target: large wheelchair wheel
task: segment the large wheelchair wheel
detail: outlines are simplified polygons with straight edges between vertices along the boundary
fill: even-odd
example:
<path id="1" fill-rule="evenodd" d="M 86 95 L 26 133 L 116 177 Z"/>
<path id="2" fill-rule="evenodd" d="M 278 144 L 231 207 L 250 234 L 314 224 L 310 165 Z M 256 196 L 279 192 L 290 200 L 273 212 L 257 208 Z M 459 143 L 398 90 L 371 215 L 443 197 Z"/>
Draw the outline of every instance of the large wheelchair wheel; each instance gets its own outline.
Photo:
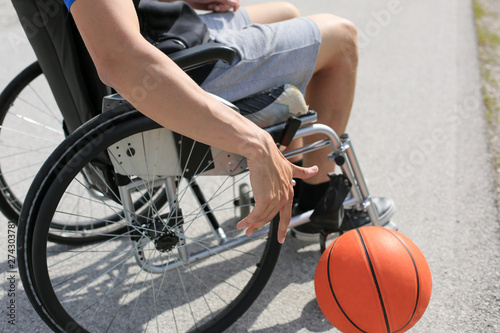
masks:
<path id="1" fill-rule="evenodd" d="M 55 150 L 37 175 L 27 195 L 20 219 L 18 235 L 19 267 L 24 286 L 30 300 L 41 317 L 54 331 L 89 332 L 180 332 L 189 331 L 220 332 L 227 328 L 244 313 L 262 291 L 276 263 L 281 248 L 277 240 L 277 218 L 271 222 L 269 233 L 249 238 L 235 227 L 240 214 L 235 204 L 238 200 L 239 186 L 248 181 L 247 169 L 236 165 L 230 154 L 211 151 L 211 157 L 198 155 L 205 149 L 176 147 L 165 160 L 163 153 L 169 146 L 164 139 L 150 140 L 161 136 L 166 131 L 137 111 L 108 111 L 92 120 L 71 135 Z M 119 225 L 126 224 L 126 233 L 109 233 L 105 240 L 77 246 L 48 243 L 52 221 L 70 214 L 76 220 L 103 216 L 103 212 L 124 212 Z M 81 198 L 75 191 L 86 189 L 96 181 L 107 185 L 107 190 L 100 189 L 103 197 Z M 167 203 L 163 205 L 153 198 L 160 189 L 166 193 Z M 136 208 L 135 197 L 148 198 L 147 209 Z M 78 205 L 78 212 L 66 210 L 70 201 Z M 224 166 L 229 175 L 218 174 L 216 164 Z M 78 178 L 83 174 L 89 176 L 84 182 Z M 163 168 L 168 164 L 174 167 L 170 171 Z M 87 171 L 100 169 L 93 175 Z M 182 142 L 182 138 L 175 137 L 175 142 Z"/>

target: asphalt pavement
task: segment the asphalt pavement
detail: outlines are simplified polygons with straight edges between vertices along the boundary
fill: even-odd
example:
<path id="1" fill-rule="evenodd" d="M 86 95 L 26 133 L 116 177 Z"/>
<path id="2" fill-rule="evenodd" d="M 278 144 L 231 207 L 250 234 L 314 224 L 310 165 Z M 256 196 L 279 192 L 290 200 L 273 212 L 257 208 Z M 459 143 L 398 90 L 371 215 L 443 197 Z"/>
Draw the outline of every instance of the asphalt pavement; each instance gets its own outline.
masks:
<path id="1" fill-rule="evenodd" d="M 393 197 L 398 209 L 395 219 L 399 229 L 418 245 L 428 260 L 433 277 L 433 293 L 427 312 L 410 332 L 500 332 L 500 230 L 480 85 L 478 53 L 471 0 L 440 1 L 432 0 L 290 0 L 305 14 L 328 12 L 350 19 L 358 26 L 360 58 L 357 92 L 348 130 L 373 196 Z M 319 258 L 319 244 L 305 244 L 288 236 L 273 276 L 262 294 L 246 314 L 230 328 L 229 332 L 338 332 L 324 318 L 315 300 L 313 281 L 315 268 Z M 8 296 L 11 287 L 7 256 L 8 233 L 6 219 L 0 216 L 0 332 L 48 332 L 47 328 L 32 310 L 24 294 L 18 274 L 14 273 L 15 297 Z M 4 87 L 13 76 L 35 59 L 9 1 L 0 0 L 0 87 Z M 9 324 L 7 307 L 13 298 L 16 305 L 15 325 Z M 243 4 L 252 4 L 260 1 L 245 0 Z"/>

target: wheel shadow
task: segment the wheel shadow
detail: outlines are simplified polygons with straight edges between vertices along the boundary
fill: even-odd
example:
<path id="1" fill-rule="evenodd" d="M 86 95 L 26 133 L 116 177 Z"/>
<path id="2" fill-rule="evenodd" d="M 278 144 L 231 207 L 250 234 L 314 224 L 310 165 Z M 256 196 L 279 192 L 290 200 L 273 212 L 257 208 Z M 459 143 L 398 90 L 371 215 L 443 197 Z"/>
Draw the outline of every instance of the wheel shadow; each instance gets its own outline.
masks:
<path id="1" fill-rule="evenodd" d="M 125 236 L 117 236 L 118 239 L 103 241 L 103 249 L 97 243 L 73 245 L 50 243 L 46 256 L 57 260 L 48 262 L 50 269 L 50 281 L 64 307 L 73 317 L 76 313 L 85 322 L 103 323 L 107 320 L 106 316 L 125 316 L 123 323 L 116 322 L 118 328 L 128 332 L 140 331 L 158 316 L 178 308 L 182 309 L 189 293 L 198 287 L 206 292 L 219 288 L 236 276 L 242 274 L 251 274 L 260 256 L 252 256 L 238 247 L 230 260 L 226 261 L 226 252 L 223 252 L 223 264 L 213 263 L 209 260 L 203 260 L 190 267 L 181 267 L 168 275 L 144 273 L 137 263 L 130 248 L 132 242 Z M 136 309 L 145 309 L 154 297 L 156 315 Z M 186 309 L 193 312 L 187 316 L 196 316 L 199 321 L 209 319 L 211 317 L 202 315 L 193 310 Z M 183 273 L 183 278 L 175 281 L 175 276 Z M 264 243 L 260 243 L 255 249 L 263 249 Z M 206 297 L 206 302 L 219 301 Z M 235 221 L 225 221 L 229 224 L 235 224 Z M 91 331 L 100 327 L 88 327 Z M 144 277 L 136 280 L 135 275 Z M 51 312 L 57 312 L 57 308 L 53 308 Z M 97 261 L 93 256 L 100 256 Z M 220 293 L 216 296 L 226 296 Z M 77 256 L 83 257 L 77 260 Z M 101 301 L 105 306 L 101 306 Z"/>

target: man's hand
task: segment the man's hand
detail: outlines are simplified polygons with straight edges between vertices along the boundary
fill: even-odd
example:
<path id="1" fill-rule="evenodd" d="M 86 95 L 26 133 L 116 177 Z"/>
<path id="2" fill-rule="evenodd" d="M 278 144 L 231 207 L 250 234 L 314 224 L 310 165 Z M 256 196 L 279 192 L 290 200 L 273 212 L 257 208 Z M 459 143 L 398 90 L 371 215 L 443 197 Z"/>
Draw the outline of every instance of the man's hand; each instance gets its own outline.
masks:
<path id="1" fill-rule="evenodd" d="M 308 168 L 299 167 L 286 160 L 275 145 L 261 157 L 254 160 L 248 159 L 248 165 L 250 173 L 250 180 L 252 187 L 255 200 L 255 207 L 248 216 L 238 223 L 237 228 L 240 229 L 248 228 L 246 233 L 249 237 L 260 228 L 272 220 L 277 213 L 280 212 L 280 219 L 278 233 L 278 242 L 283 243 L 285 239 L 287 231 L 291 218 L 293 199 L 293 178 L 307 179 L 313 176 L 318 172 L 318 168 L 315 166 Z"/>
<path id="2" fill-rule="evenodd" d="M 195 9 L 204 10 L 210 10 L 216 12 L 223 12 L 231 10 L 237 11 L 240 6 L 240 0 L 215 0 L 217 1 L 211 0 L 185 0 L 189 5 Z"/>

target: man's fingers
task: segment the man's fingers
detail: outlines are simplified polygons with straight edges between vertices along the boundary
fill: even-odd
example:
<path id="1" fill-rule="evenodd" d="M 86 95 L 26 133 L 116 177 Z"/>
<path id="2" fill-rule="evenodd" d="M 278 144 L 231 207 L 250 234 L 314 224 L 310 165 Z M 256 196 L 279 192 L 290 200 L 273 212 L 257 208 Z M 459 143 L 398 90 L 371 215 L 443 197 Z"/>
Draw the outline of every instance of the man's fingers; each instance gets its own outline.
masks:
<path id="1" fill-rule="evenodd" d="M 257 204 L 250 214 L 242 220 L 237 224 L 237 229 L 241 230 L 247 228 L 249 228 L 250 231 L 247 230 L 248 237 L 261 227 L 265 225 L 266 223 L 270 222 L 276 213 L 272 211 L 274 211 L 271 206 L 267 206 L 267 208 L 264 212 L 260 207 L 262 206 Z"/>
<path id="2" fill-rule="evenodd" d="M 247 236 L 250 236 L 262 227 L 268 223 L 272 219 L 264 219 L 266 220 L 261 220 L 251 223 L 249 221 L 245 221 L 243 220 L 237 225 L 237 229 L 241 230 L 247 228 L 246 232 L 245 232 Z"/>
<path id="3" fill-rule="evenodd" d="M 208 9 L 217 12 L 225 12 L 230 10 L 231 8 L 235 11 L 239 8 L 240 4 L 239 1 L 235 0 L 230 0 L 226 1 L 217 1 L 213 2 L 208 5 Z"/>
<path id="4" fill-rule="evenodd" d="M 280 218 L 277 237 L 278 237 L 278 243 L 283 244 L 285 240 L 287 233 L 288 227 L 290 223 L 291 217 L 292 208 L 292 204 L 288 205 L 286 205 L 281 209 L 280 214 Z"/>
<path id="5" fill-rule="evenodd" d="M 233 9 L 235 12 L 239 9 L 240 5 L 240 2 L 237 0 L 230 0 L 231 6 L 232 4 Z"/>
<path id="6" fill-rule="evenodd" d="M 272 205 L 268 205 L 264 212 L 259 213 L 260 209 L 256 206 L 253 211 L 244 219 L 237 224 L 237 229 L 241 230 L 247 228 L 246 235 L 250 236 L 262 227 L 271 221 L 277 213 L 275 208 L 274 210 Z M 289 200 L 288 200 L 279 208 L 280 218 L 277 237 L 279 243 L 283 244 L 285 240 L 289 223 L 291 219 L 293 199 L 293 190 L 290 190 Z"/>

